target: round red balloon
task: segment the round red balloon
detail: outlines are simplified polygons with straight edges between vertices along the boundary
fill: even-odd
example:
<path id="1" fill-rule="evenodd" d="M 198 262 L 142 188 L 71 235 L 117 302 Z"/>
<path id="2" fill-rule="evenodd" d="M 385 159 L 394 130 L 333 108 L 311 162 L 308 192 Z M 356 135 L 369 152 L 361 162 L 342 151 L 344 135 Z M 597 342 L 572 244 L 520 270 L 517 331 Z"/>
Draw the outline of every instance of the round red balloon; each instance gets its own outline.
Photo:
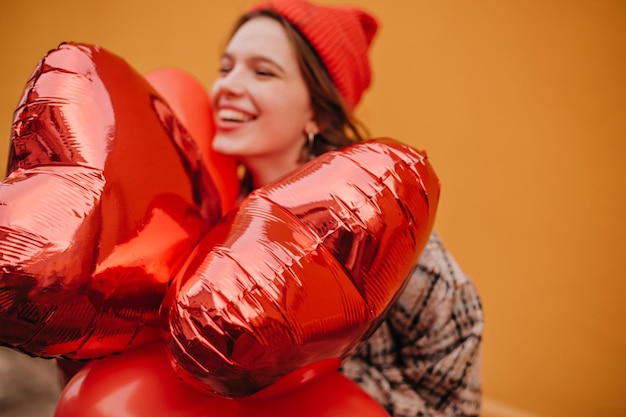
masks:
<path id="1" fill-rule="evenodd" d="M 296 415 L 300 417 L 344 417 L 348 416 L 371 417 L 390 417 L 385 409 L 355 383 L 338 372 L 337 368 L 327 369 L 334 361 L 323 361 L 294 372 L 279 380 L 274 384 L 252 396 L 237 400 L 240 405 L 238 417 L 288 417 Z M 301 382 L 294 384 L 293 377 L 301 377 Z"/>
<path id="2" fill-rule="evenodd" d="M 192 389 L 179 380 L 171 367 L 161 344 L 156 344 L 91 362 L 81 369 L 68 383 L 62 393 L 55 412 L 55 417 L 182 417 L 235 416 L 238 406 L 235 402 L 224 399 L 207 397 Z"/>
<path id="3" fill-rule="evenodd" d="M 296 372 L 278 383 L 278 389 L 269 388 L 253 397 L 236 400 L 205 396 L 179 380 L 171 367 L 163 345 L 156 344 L 91 362 L 75 375 L 61 394 L 54 417 L 281 417 L 342 417 L 349 416 L 372 417 L 388 417 L 386 411 L 359 387 L 336 370 L 336 362 L 314 365 L 301 372 Z"/>

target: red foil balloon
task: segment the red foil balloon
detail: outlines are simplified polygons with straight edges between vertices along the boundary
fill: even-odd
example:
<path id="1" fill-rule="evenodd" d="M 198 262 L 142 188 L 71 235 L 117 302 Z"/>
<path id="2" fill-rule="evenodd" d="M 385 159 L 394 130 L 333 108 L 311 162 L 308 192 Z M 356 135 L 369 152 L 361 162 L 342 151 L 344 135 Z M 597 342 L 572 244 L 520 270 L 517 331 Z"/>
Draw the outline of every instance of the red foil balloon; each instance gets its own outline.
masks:
<path id="1" fill-rule="evenodd" d="M 62 44 L 43 58 L 28 82 L 14 117 L 7 177 L 0 184 L 0 343 L 37 356 L 79 359 L 98 357 L 157 339 L 161 325 L 158 312 L 169 281 L 199 238 L 220 216 L 219 195 L 204 165 L 197 146 L 161 96 L 123 60 L 99 47 L 85 44 Z"/>
<path id="2" fill-rule="evenodd" d="M 163 68 L 146 74 L 146 78 L 150 83 L 164 98 L 199 146 L 205 164 L 218 189 L 221 200 L 222 213 L 225 213 L 234 206 L 240 190 L 240 185 L 237 173 L 237 162 L 235 158 L 216 153 L 212 148 L 211 142 L 215 129 L 209 96 L 200 82 L 190 74 L 177 68 Z"/>
<path id="3" fill-rule="evenodd" d="M 70 381 L 61 394 L 54 416 L 59 417 L 271 417 L 344 417 L 348 416 L 371 417 L 389 417 L 385 410 L 354 383 L 335 370 L 331 372 L 324 370 L 319 377 L 300 382 L 295 389 L 267 398 L 250 398 L 243 400 L 232 400 L 202 395 L 179 380 L 170 365 L 163 344 L 151 345 L 89 363 Z M 307 372 L 315 373 L 316 369 L 311 367 Z"/>
<path id="4" fill-rule="evenodd" d="M 171 336 L 169 347 L 173 363 L 181 378 L 205 392 L 231 397 L 248 396 L 273 383 L 288 373 L 325 359 L 346 357 L 377 327 L 389 307 L 395 300 L 431 232 L 439 196 L 439 183 L 424 154 L 390 139 L 378 139 L 325 154 L 279 181 L 254 192 L 219 222 L 198 245 L 170 289 L 168 299 Z"/>

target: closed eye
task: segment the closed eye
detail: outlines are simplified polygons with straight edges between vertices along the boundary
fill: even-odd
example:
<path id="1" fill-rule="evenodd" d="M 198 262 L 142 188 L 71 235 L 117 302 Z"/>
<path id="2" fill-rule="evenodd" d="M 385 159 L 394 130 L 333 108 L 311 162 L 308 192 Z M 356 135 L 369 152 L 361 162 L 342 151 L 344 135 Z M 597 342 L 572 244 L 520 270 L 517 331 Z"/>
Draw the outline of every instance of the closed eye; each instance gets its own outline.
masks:
<path id="1" fill-rule="evenodd" d="M 258 76 L 263 77 L 275 77 L 276 75 L 273 71 L 266 69 L 258 69 L 254 71 Z"/>
<path id="2" fill-rule="evenodd" d="M 227 74 L 228 73 L 232 70 L 234 66 L 233 59 L 225 53 L 221 58 L 220 60 L 219 73 L 223 75 Z"/>

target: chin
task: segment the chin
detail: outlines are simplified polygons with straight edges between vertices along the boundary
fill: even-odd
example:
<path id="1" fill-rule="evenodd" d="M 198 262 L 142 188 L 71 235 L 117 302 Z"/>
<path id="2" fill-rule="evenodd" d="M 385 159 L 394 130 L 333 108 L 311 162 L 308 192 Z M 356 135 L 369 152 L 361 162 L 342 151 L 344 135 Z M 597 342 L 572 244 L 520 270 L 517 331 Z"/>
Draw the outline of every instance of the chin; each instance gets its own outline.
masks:
<path id="1" fill-rule="evenodd" d="M 212 149 L 214 152 L 226 155 L 237 155 L 241 153 L 237 151 L 237 147 L 233 138 L 223 134 L 218 133 L 213 137 L 212 144 Z"/>

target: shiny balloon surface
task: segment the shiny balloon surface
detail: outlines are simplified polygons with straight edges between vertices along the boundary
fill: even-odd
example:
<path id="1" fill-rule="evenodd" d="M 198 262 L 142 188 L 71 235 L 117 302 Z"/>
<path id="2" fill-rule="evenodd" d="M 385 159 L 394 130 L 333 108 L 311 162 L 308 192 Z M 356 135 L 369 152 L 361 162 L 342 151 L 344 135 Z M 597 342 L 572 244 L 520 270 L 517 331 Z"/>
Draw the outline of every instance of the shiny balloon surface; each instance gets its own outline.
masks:
<path id="1" fill-rule="evenodd" d="M 377 327 L 390 305 L 395 301 L 430 234 L 439 197 L 439 182 L 424 154 L 391 139 L 377 139 L 322 155 L 281 180 L 257 190 L 220 220 L 199 243 L 171 287 L 168 296 L 171 337 L 169 341 L 170 354 L 180 376 L 200 390 L 229 397 L 248 396 L 272 384 L 285 375 L 306 365 L 330 358 L 345 358 Z"/>
<path id="2" fill-rule="evenodd" d="M 211 142 L 214 134 L 215 128 L 209 96 L 204 85 L 188 72 L 177 68 L 162 68 L 146 74 L 146 78 L 152 86 L 163 97 L 197 144 L 201 152 L 202 158 L 218 190 L 223 214 L 233 207 L 239 194 L 240 186 L 237 174 L 237 162 L 235 158 L 227 155 L 219 154 L 212 149 Z"/>
<path id="3" fill-rule="evenodd" d="M 36 356 L 81 359 L 99 357 L 158 339 L 163 325 L 158 313 L 168 282 L 199 238 L 221 215 L 219 196 L 195 143 L 164 100 L 145 79 L 120 58 L 97 46 L 67 43 L 49 52 L 40 62 L 26 85 L 14 117 L 7 176 L 0 184 L 0 343 Z"/>
<path id="4" fill-rule="evenodd" d="M 301 383 L 280 395 L 234 400 L 202 395 L 181 382 L 171 367 L 163 345 L 153 344 L 132 351 L 91 362 L 70 381 L 61 395 L 53 417 L 271 417 L 344 417 L 348 416 L 371 417 L 388 417 L 387 412 L 359 387 L 336 370 L 319 372 L 318 377 Z M 313 367 L 308 371 L 315 373 L 317 368 Z"/>

